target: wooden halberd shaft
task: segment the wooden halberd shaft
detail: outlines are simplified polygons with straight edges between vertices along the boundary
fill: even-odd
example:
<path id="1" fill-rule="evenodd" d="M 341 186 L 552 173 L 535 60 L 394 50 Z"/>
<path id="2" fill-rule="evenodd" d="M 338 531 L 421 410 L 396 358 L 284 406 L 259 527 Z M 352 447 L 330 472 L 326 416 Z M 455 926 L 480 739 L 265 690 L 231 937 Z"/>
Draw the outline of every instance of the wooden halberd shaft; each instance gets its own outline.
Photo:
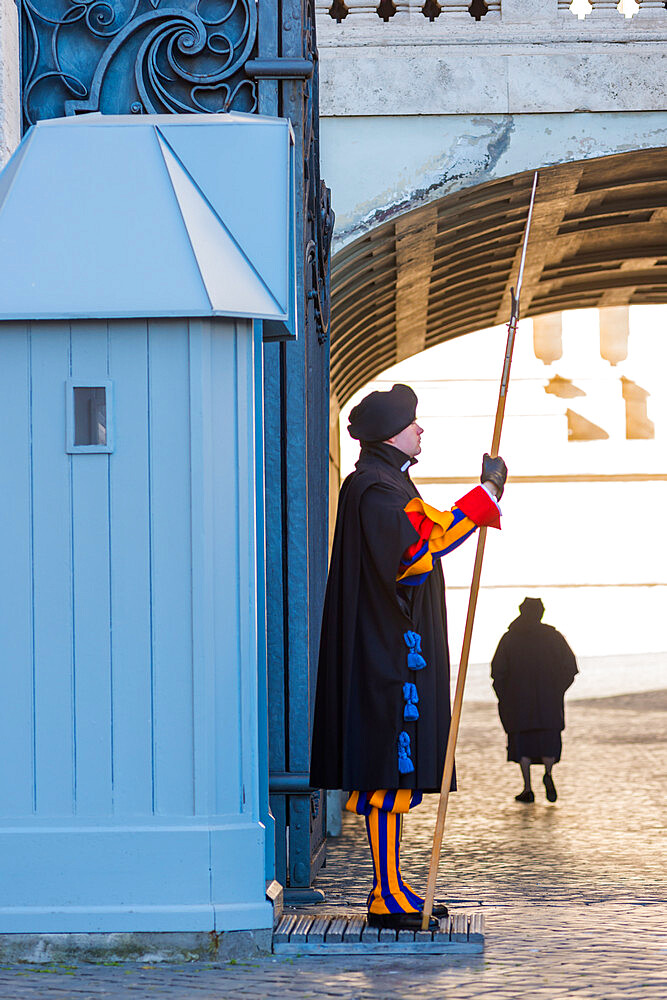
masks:
<path id="1" fill-rule="evenodd" d="M 480 583 L 487 528 L 482 526 L 479 531 L 463 640 L 442 779 L 422 920 L 422 930 L 427 930 L 434 903 L 437 878 L 449 795 L 453 773 L 455 752 L 460 722 L 474 620 Z M 495 458 L 498 454 L 504 417 L 507 392 L 516 331 L 519 317 L 519 302 L 529 234 L 538 178 L 537 170 L 534 175 L 515 295 L 512 289 L 512 310 L 508 328 L 508 335 L 502 373 L 490 455 Z"/>

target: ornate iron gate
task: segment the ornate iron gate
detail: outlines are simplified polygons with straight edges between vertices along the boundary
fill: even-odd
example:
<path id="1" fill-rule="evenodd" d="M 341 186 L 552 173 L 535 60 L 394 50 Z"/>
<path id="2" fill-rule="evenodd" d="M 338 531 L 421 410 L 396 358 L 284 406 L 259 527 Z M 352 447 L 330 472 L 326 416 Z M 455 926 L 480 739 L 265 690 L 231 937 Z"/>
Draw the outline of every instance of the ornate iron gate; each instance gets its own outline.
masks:
<path id="1" fill-rule="evenodd" d="M 297 148 L 303 154 L 303 172 L 297 181 L 297 227 L 304 233 L 303 252 L 298 261 L 305 334 L 299 345 L 283 342 L 265 345 L 266 508 L 273 526 L 267 537 L 267 627 L 269 678 L 269 730 L 271 807 L 276 820 L 276 876 L 293 900 L 313 897 L 312 882 L 325 857 L 326 810 L 324 796 L 309 787 L 310 736 L 321 613 L 325 586 L 328 546 L 329 307 L 329 266 L 333 219 L 328 190 L 319 176 L 318 82 L 314 0 L 287 6 L 259 2 L 260 46 L 258 61 L 249 67 L 258 80 L 259 106 L 263 113 L 289 117 L 297 132 Z"/>
<path id="2" fill-rule="evenodd" d="M 20 12 L 23 127 L 39 119 L 96 111 L 112 114 L 212 113 L 231 110 L 289 117 L 295 130 L 297 153 L 304 167 L 297 174 L 298 279 L 302 337 L 297 341 L 265 343 L 265 494 L 268 525 L 266 549 L 270 802 L 276 821 L 276 877 L 293 894 L 310 895 L 313 880 L 325 857 L 325 797 L 308 786 L 310 733 L 319 626 L 327 564 L 329 373 L 329 261 L 333 221 L 328 190 L 319 175 L 318 82 L 314 0 L 132 0 L 17 0 Z"/>

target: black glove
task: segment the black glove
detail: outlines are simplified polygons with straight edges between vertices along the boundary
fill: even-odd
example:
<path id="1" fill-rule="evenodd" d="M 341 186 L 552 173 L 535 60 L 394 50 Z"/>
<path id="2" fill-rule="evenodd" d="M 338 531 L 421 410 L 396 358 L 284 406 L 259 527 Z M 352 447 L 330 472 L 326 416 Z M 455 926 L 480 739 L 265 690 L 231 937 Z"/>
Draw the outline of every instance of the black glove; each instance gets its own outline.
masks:
<path id="1" fill-rule="evenodd" d="M 501 498 L 507 476 L 507 468 L 505 463 L 501 457 L 491 458 L 489 454 L 485 453 L 483 457 L 482 473 L 480 479 L 481 483 L 490 482 L 497 488 L 497 499 Z"/>

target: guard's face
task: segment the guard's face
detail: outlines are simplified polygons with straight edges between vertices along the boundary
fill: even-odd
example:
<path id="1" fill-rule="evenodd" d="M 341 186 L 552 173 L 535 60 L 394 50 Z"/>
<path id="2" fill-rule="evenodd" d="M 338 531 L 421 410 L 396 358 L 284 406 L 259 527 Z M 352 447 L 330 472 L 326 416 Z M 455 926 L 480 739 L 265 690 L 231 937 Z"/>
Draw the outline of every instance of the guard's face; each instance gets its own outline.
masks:
<path id="1" fill-rule="evenodd" d="M 389 442 L 399 449 L 405 454 L 412 458 L 417 456 L 421 451 L 421 437 L 423 430 L 415 419 L 411 424 L 389 440 Z"/>

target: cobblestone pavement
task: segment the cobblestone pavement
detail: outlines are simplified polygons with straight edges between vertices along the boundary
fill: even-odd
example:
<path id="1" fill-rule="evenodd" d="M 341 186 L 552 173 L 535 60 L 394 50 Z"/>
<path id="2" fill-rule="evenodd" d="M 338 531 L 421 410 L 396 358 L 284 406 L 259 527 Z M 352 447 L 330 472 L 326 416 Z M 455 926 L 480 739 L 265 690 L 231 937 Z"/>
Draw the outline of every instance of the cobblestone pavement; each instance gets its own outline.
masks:
<path id="1" fill-rule="evenodd" d="M 457 998 L 617 1000 L 667 1000 L 667 859 L 664 786 L 667 779 L 667 691 L 570 703 L 562 763 L 553 771 L 560 798 L 554 805 L 546 804 L 539 768 L 534 768 L 536 801 L 531 807 L 513 802 L 521 786 L 518 766 L 504 762 L 503 739 L 493 705 L 465 705 L 458 758 L 459 794 L 452 796 L 438 894 L 465 909 L 481 906 L 486 916 L 486 954 L 467 958 L 338 958 L 265 959 L 232 965 L 28 967 L 0 968 L 0 1000 L 55 998 L 63 1000 L 274 998 Z M 318 884 L 328 892 L 327 906 L 363 906 L 370 873 L 362 822 L 346 816 L 343 836 L 331 845 L 328 863 Z M 405 873 L 415 885 L 425 884 L 436 801 L 430 800 L 407 818 L 403 851 Z"/>

